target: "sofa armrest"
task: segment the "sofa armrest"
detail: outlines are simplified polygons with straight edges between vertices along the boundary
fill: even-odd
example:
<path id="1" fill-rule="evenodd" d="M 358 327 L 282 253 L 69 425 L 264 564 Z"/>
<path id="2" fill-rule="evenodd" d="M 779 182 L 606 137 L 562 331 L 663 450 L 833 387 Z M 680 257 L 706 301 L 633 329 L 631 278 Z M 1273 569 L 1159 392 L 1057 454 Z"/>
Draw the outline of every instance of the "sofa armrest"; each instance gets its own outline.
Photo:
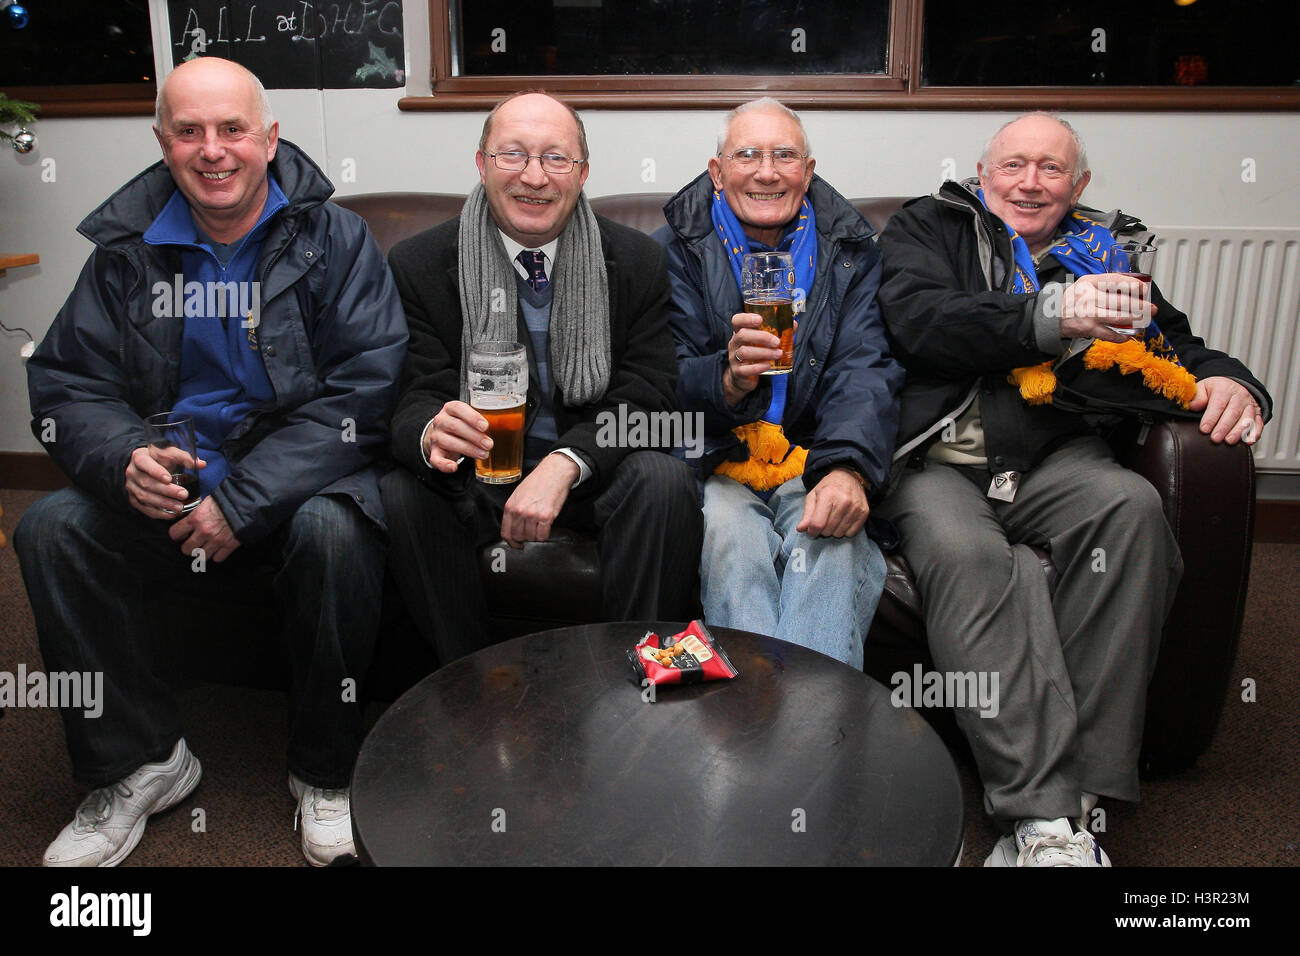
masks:
<path id="1" fill-rule="evenodd" d="M 1147 478 L 1160 493 L 1167 519 L 1178 542 L 1185 567 L 1173 609 L 1164 628 L 1158 663 L 1149 692 L 1142 762 L 1145 772 L 1172 772 L 1190 766 L 1208 746 L 1220 718 L 1227 691 L 1243 619 L 1252 551 L 1255 502 L 1255 471 L 1252 450 L 1245 445 L 1216 445 L 1200 432 L 1195 421 L 1163 421 L 1144 427 L 1137 423 L 1124 426 L 1114 442 L 1120 462 Z"/>

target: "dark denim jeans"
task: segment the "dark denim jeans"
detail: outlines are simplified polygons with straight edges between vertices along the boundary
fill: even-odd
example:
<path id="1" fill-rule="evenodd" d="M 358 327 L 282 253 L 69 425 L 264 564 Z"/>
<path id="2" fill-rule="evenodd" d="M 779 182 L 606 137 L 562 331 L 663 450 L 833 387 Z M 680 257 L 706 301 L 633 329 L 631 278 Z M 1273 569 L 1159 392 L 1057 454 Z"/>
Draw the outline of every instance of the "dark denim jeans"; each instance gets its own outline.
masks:
<path id="1" fill-rule="evenodd" d="M 188 633 L 159 634 L 158 603 L 195 597 L 219 601 L 266 593 L 268 577 L 282 624 L 282 641 L 292 669 L 288 767 L 295 775 L 313 786 L 346 788 L 363 734 L 359 686 L 371 662 L 379 624 L 385 556 L 384 536 L 345 496 L 314 496 L 265 540 L 239 548 L 220 565 L 209 561 L 201 573 L 166 533 L 168 524 L 110 508 L 74 487 L 44 497 L 29 507 L 14 533 L 14 544 L 34 614 L 46 671 L 104 672 L 102 715 L 88 719 L 80 709 L 64 708 L 62 713 L 75 779 L 92 789 L 113 782 L 146 763 L 164 760 L 183 733 L 171 689 L 155 671 L 155 641 L 186 641 Z M 347 678 L 353 678 L 353 693 L 344 693 Z"/>

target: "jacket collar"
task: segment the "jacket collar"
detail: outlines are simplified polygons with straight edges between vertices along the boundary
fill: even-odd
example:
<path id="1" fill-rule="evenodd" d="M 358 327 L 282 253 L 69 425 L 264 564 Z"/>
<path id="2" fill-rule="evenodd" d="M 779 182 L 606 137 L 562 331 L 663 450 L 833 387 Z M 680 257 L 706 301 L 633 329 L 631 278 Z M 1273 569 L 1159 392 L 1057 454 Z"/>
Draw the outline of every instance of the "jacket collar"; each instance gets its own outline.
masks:
<path id="1" fill-rule="evenodd" d="M 994 221 L 1000 223 L 1000 219 L 984 207 L 976 192 L 980 187 L 978 177 L 972 177 L 960 182 L 946 181 L 934 195 L 936 200 L 946 205 L 952 206 L 967 207 L 976 212 L 987 215 Z M 1076 205 L 1071 211 L 1077 210 L 1099 222 L 1114 234 L 1145 229 L 1140 220 L 1117 209 L 1106 212 L 1082 205 Z"/>
<path id="2" fill-rule="evenodd" d="M 143 234 L 144 241 L 149 244 L 160 245 L 168 244 L 193 245 L 198 243 L 198 231 L 188 204 L 178 189 L 172 195 L 161 213 Z M 260 234 L 268 220 L 289 204 L 274 175 L 268 171 L 268 191 L 261 214 L 251 229 L 237 241 L 241 243 L 250 237 L 255 237 Z"/>
<path id="3" fill-rule="evenodd" d="M 176 191 L 175 182 L 165 164 L 160 160 L 129 181 L 83 220 L 77 230 L 96 244 L 109 248 L 121 243 L 138 241 L 161 214 Z M 275 159 L 268 165 L 268 172 L 275 177 L 288 201 L 287 215 L 293 215 L 319 205 L 332 195 L 334 187 L 325 175 L 303 151 L 287 140 L 280 139 Z"/>
<path id="4" fill-rule="evenodd" d="M 835 242 L 864 242 L 874 234 L 872 227 L 842 195 L 814 173 L 807 194 L 816 213 L 816 223 L 819 237 Z M 713 199 L 713 185 L 707 170 L 678 192 L 664 207 L 665 216 L 672 230 L 685 241 L 690 242 L 712 235 L 714 231 L 710 209 Z"/>

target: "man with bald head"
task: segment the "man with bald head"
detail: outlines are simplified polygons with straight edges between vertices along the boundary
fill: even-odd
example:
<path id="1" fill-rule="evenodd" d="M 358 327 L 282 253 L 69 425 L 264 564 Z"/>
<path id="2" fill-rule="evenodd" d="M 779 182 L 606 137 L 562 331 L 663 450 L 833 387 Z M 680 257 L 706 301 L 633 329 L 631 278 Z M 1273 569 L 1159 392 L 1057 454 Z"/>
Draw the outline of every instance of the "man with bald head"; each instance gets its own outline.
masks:
<path id="1" fill-rule="evenodd" d="M 480 179 L 458 218 L 395 245 L 389 259 L 411 328 L 411 343 L 393 427 L 392 455 L 402 466 L 384 477 L 383 492 L 393 523 L 392 569 L 418 627 L 444 665 L 491 642 L 476 556 L 479 547 L 501 539 L 512 548 L 549 540 L 553 526 L 594 531 L 598 537 L 606 620 L 685 620 L 691 616 L 701 526 L 693 479 L 685 463 L 636 439 L 635 423 L 672 412 L 676 371 L 666 309 L 668 293 L 662 250 L 647 236 L 593 214 L 582 191 L 590 170 L 585 132 L 576 112 L 543 92 L 525 92 L 505 98 L 486 118 L 475 158 Z M 468 404 L 465 362 L 472 343 L 518 340 L 528 352 L 529 375 L 524 428 L 523 477 L 516 485 L 477 482 L 474 460 L 486 458 L 492 443 L 485 418 Z M 609 423 L 629 422 L 626 436 Z"/>
<path id="2" fill-rule="evenodd" d="M 171 691 L 154 672 L 156 641 L 189 641 L 188 613 L 158 617 L 156 601 L 195 594 L 233 605 L 253 603 L 272 590 L 293 675 L 288 767 L 305 856 L 316 866 L 354 857 L 347 787 L 363 731 L 356 687 L 367 672 L 376 635 L 384 564 L 384 520 L 377 484 L 407 336 L 400 301 L 377 246 L 360 218 L 327 202 L 334 188 L 305 154 L 279 137 L 263 88 L 254 75 L 228 60 L 201 58 L 178 65 L 159 90 L 155 131 L 164 158 L 123 187 L 81 223 L 80 232 L 95 244 L 90 260 L 28 367 L 34 431 L 74 484 L 30 507 L 14 535 L 47 671 L 103 674 L 102 712 L 62 708 L 74 776 L 92 791 L 44 855 L 47 866 L 116 865 L 137 845 L 149 815 L 179 803 L 197 786 L 202 770 L 185 742 Z M 197 506 L 167 466 L 176 455 L 152 444 L 145 419 L 163 412 L 193 422 L 199 481 Z"/>
<path id="3" fill-rule="evenodd" d="M 1138 332 L 1135 361 L 1183 387 L 1181 401 L 1211 442 L 1255 442 L 1272 407 L 1266 390 L 1239 361 L 1207 348 L 1154 284 L 1146 291 L 1115 252 L 1118 241 L 1150 236 L 1137 218 L 1078 205 L 1091 176 L 1082 142 L 1070 125 L 1050 114 L 1032 113 L 1013 120 L 995 133 L 978 165 L 978 179 L 945 183 L 936 195 L 912 201 L 893 217 L 883 235 L 884 275 L 880 298 L 888 330 L 907 373 L 893 488 L 882 508 L 902 532 L 902 550 L 917 580 L 933 659 L 941 673 L 998 674 L 999 706 L 957 708 L 957 718 L 980 767 L 987 811 L 1010 832 L 996 844 L 985 865 L 1109 866 L 1087 823 L 1099 797 L 1135 801 L 1147 686 L 1156 662 L 1159 637 L 1181 575 L 1182 561 L 1156 491 L 1145 479 L 1117 464 L 1100 431 L 1109 421 L 1062 407 L 1054 361 L 1064 355 L 1106 356 L 1111 343 L 1125 343 L 1136 319 L 1154 319 L 1162 335 Z M 1053 592 L 1032 548 L 1047 546 L 1058 578 Z"/>

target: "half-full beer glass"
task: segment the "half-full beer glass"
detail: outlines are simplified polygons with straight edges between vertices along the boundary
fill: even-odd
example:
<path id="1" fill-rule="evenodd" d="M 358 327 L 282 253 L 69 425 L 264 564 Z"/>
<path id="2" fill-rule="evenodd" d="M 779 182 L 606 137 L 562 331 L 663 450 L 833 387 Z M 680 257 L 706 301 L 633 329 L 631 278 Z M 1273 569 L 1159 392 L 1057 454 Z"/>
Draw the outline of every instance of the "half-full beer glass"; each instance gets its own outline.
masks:
<path id="1" fill-rule="evenodd" d="M 795 280 L 792 257 L 788 252 L 747 253 L 743 258 L 741 276 L 745 311 L 761 316 L 761 329 L 780 338 L 781 357 L 762 375 L 781 375 L 790 373 L 793 364 L 794 332 L 794 302 Z"/>
<path id="2" fill-rule="evenodd" d="M 528 362 L 525 347 L 518 342 L 487 341 L 472 344 L 467 375 L 471 406 L 488 421 L 488 437 L 494 442 L 486 459 L 476 459 L 476 477 L 481 481 L 493 484 L 508 484 L 519 480 L 522 474 L 524 439 L 525 406 L 528 387 Z"/>

